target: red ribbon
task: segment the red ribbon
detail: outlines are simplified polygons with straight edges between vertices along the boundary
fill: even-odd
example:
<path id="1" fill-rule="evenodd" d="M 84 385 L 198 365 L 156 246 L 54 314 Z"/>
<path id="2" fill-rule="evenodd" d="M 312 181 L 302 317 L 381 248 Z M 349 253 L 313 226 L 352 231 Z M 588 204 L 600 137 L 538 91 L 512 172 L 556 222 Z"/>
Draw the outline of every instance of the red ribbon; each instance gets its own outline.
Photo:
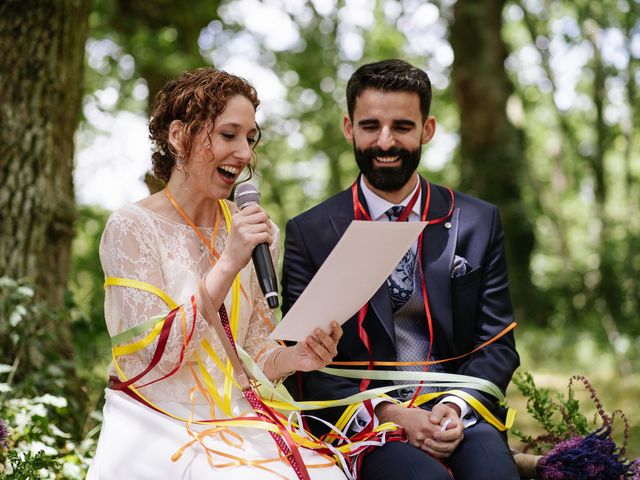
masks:
<path id="1" fill-rule="evenodd" d="M 176 314 L 180 307 L 177 307 L 165 317 L 165 322 L 161 331 L 156 349 L 150 363 L 144 371 L 130 379 L 124 382 L 118 381 L 110 381 L 109 388 L 116 390 L 122 390 L 129 395 L 136 399 L 140 396 L 130 390 L 131 385 L 151 371 L 157 364 L 164 353 L 166 346 Z M 177 365 L 168 373 L 161 377 L 135 388 L 141 388 L 165 379 L 176 373 L 182 365 L 187 346 L 190 342 L 194 332 L 197 312 L 194 295 L 191 299 L 193 312 L 193 320 L 190 331 L 181 349 Z M 147 401 L 141 400 L 144 404 L 149 405 Z"/>
<path id="2" fill-rule="evenodd" d="M 300 480 L 310 480 L 309 474 L 304 463 L 297 446 L 287 430 L 272 409 L 263 403 L 252 387 L 242 392 L 245 397 L 256 413 L 258 415 L 268 420 L 270 419 L 279 429 L 281 433 L 269 432 L 270 434 Z M 220 319 L 234 351 L 237 354 L 235 343 L 231 330 L 225 306 L 222 304 L 219 310 Z"/>
<path id="3" fill-rule="evenodd" d="M 174 321 L 177 313 L 180 307 L 177 307 L 169 313 L 165 319 L 154 354 L 151 361 L 144 371 L 126 381 L 122 382 L 122 381 L 113 383 L 110 387 L 115 390 L 123 390 L 129 387 L 138 380 L 142 378 L 154 368 L 160 360 L 164 352 L 171 330 Z"/>

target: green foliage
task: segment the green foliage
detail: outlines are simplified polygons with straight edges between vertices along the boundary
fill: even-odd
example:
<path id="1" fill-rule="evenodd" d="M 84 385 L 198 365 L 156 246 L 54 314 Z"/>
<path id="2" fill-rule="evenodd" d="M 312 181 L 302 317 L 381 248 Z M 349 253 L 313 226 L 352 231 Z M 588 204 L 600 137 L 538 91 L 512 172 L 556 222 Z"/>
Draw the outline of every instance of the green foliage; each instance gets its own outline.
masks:
<path id="1" fill-rule="evenodd" d="M 47 394 L 33 398 L 9 398 L 0 408 L 0 414 L 8 423 L 10 427 L 6 457 L 0 451 L 0 478 L 47 478 L 83 479 L 86 474 L 90 459 L 95 449 L 95 439 L 76 439 L 69 433 L 62 430 L 66 418 L 74 415 L 67 400 L 63 397 Z M 9 476 L 5 477 L 3 471 Z"/>
<path id="2" fill-rule="evenodd" d="M 525 451 L 530 449 L 537 454 L 542 454 L 554 447 L 557 443 L 574 437 L 587 435 L 601 426 L 593 422 L 589 422 L 575 395 L 573 386 L 575 381 L 580 382 L 589 393 L 591 399 L 596 407 L 598 417 L 604 426 L 611 426 L 614 419 L 605 412 L 593 386 L 584 376 L 574 376 L 570 379 L 566 395 L 543 388 L 536 387 L 533 376 L 527 371 L 518 373 L 513 377 L 513 382 L 526 400 L 526 410 L 535 420 L 545 433 L 535 437 L 526 434 L 514 428 L 512 433 L 517 436 L 524 445 Z M 622 452 L 626 449 L 628 430 L 628 423 L 623 413 L 617 410 L 625 425 L 623 445 Z"/>
<path id="3" fill-rule="evenodd" d="M 548 432 L 554 430 L 554 416 L 557 411 L 557 406 L 552 402 L 549 390 L 536 388 L 532 375 L 528 372 L 518 374 L 514 377 L 513 382 L 527 399 L 527 410 L 540 424 Z M 522 438 L 524 436 L 519 432 L 513 431 Z"/>
<path id="4" fill-rule="evenodd" d="M 43 470 L 49 474 L 58 472 L 61 467 L 60 463 L 56 460 L 48 456 L 42 451 L 40 451 L 34 455 L 30 451 L 23 455 L 11 450 L 8 454 L 8 474 L 0 472 L 0 480 L 30 480 L 42 478 L 46 478 L 43 474 Z"/>
<path id="5" fill-rule="evenodd" d="M 4 420 L 9 428 L 7 458 L 0 452 L 0 470 L 12 475 L 6 478 L 57 478 L 57 464 L 61 465 L 63 478 L 76 479 L 84 478 L 90 455 L 95 446 L 91 430 L 99 419 L 98 413 L 94 411 L 85 387 L 80 380 L 74 361 L 72 344 L 68 338 L 62 336 L 54 326 L 63 319 L 74 315 L 73 310 L 52 311 L 37 301 L 34 290 L 28 285 L 2 276 L 0 280 L 0 339 L 3 343 L 0 353 L 0 418 Z M 44 472 L 36 477 L 32 476 L 33 472 L 45 468 Z"/>
<path id="6" fill-rule="evenodd" d="M 544 304 L 527 308 L 548 309 L 545 325 L 570 336 L 579 331 L 588 331 L 596 342 L 606 347 L 617 356 L 614 368 L 627 375 L 637 368 L 640 348 L 637 312 L 640 305 L 640 291 L 636 273 L 640 264 L 640 223 L 633 213 L 640 202 L 640 169 L 637 140 L 639 103 L 637 86 L 640 64 L 631 46 L 636 41 L 640 6 L 637 2 L 623 0 L 598 2 L 509 2 L 505 11 L 504 35 L 511 49 L 506 65 L 517 89 L 509 105 L 512 119 L 523 128 L 526 138 L 528 161 L 526 200 L 528 215 L 535 219 L 536 246 L 531 265 L 534 283 L 543 293 Z M 569 69 L 563 59 L 578 59 Z"/>
<path id="7" fill-rule="evenodd" d="M 21 282 L 17 282 L 7 277 L 1 277 L 0 285 L 0 363 L 12 365 L 6 388 L 10 387 L 12 382 L 18 383 L 13 389 L 19 388 L 22 394 L 37 394 L 40 387 L 60 386 L 73 368 L 72 357 L 68 338 L 54 327 L 63 318 L 64 312 L 52 311 L 35 299 L 35 293 L 32 287 Z"/>
<path id="8" fill-rule="evenodd" d="M 131 2 L 127 0 L 97 0 L 90 16 L 91 40 L 88 46 L 93 49 L 87 72 L 90 92 L 113 85 L 120 93 L 117 107 L 122 108 L 144 109 L 147 98 L 153 98 L 162 84 L 184 71 L 206 65 L 199 51 L 198 42 L 201 30 L 217 17 L 218 2 L 210 0 L 196 0 L 189 2 L 188 8 L 179 2 L 167 0 L 155 0 L 151 2 Z M 141 84 L 148 88 L 148 96 L 135 98 L 134 89 Z"/>

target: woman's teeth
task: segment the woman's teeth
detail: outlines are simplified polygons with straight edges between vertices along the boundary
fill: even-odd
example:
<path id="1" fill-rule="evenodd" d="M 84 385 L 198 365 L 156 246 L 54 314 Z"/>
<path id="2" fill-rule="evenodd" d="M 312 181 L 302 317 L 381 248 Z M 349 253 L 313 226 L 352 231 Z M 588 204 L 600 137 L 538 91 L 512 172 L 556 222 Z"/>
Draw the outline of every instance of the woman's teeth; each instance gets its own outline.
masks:
<path id="1" fill-rule="evenodd" d="M 218 167 L 218 171 L 228 178 L 233 178 L 239 174 L 240 173 L 240 169 L 235 167 L 227 166 L 222 166 Z"/>

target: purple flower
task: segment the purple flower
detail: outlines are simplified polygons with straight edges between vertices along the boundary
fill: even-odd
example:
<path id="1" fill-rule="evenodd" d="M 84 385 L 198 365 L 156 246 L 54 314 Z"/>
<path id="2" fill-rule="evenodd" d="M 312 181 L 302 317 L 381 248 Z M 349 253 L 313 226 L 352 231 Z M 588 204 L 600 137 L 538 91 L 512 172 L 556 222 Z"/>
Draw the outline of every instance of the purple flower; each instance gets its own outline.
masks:
<path id="1" fill-rule="evenodd" d="M 537 468 L 540 480 L 617 480 L 631 478 L 635 480 L 640 480 L 637 476 L 631 477 L 634 468 L 640 468 L 631 464 L 621 456 L 620 452 L 610 436 L 611 426 L 601 428 L 595 432 L 585 436 L 578 436 L 560 443 L 539 461 Z"/>
<path id="2" fill-rule="evenodd" d="M 640 480 L 640 458 L 637 458 L 633 461 L 632 466 L 632 473 L 631 480 Z"/>
<path id="3" fill-rule="evenodd" d="M 8 448 L 8 429 L 5 423 L 0 419 L 0 450 Z"/>

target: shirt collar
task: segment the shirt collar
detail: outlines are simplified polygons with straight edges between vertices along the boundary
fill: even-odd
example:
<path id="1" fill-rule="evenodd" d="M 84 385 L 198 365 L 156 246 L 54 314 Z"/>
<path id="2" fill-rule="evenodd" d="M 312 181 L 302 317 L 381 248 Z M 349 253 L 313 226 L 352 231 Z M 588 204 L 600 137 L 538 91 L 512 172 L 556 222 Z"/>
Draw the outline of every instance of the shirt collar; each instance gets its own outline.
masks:
<path id="1" fill-rule="evenodd" d="M 383 216 L 387 210 L 396 204 L 391 203 L 374 193 L 366 184 L 364 180 L 364 175 L 360 175 L 360 186 L 368 207 L 371 219 L 376 220 Z M 412 210 L 412 214 L 420 216 L 421 200 L 421 196 L 422 192 L 420 192 Z M 420 185 L 419 179 L 415 187 L 399 205 L 406 206 L 417 189 Z"/>

